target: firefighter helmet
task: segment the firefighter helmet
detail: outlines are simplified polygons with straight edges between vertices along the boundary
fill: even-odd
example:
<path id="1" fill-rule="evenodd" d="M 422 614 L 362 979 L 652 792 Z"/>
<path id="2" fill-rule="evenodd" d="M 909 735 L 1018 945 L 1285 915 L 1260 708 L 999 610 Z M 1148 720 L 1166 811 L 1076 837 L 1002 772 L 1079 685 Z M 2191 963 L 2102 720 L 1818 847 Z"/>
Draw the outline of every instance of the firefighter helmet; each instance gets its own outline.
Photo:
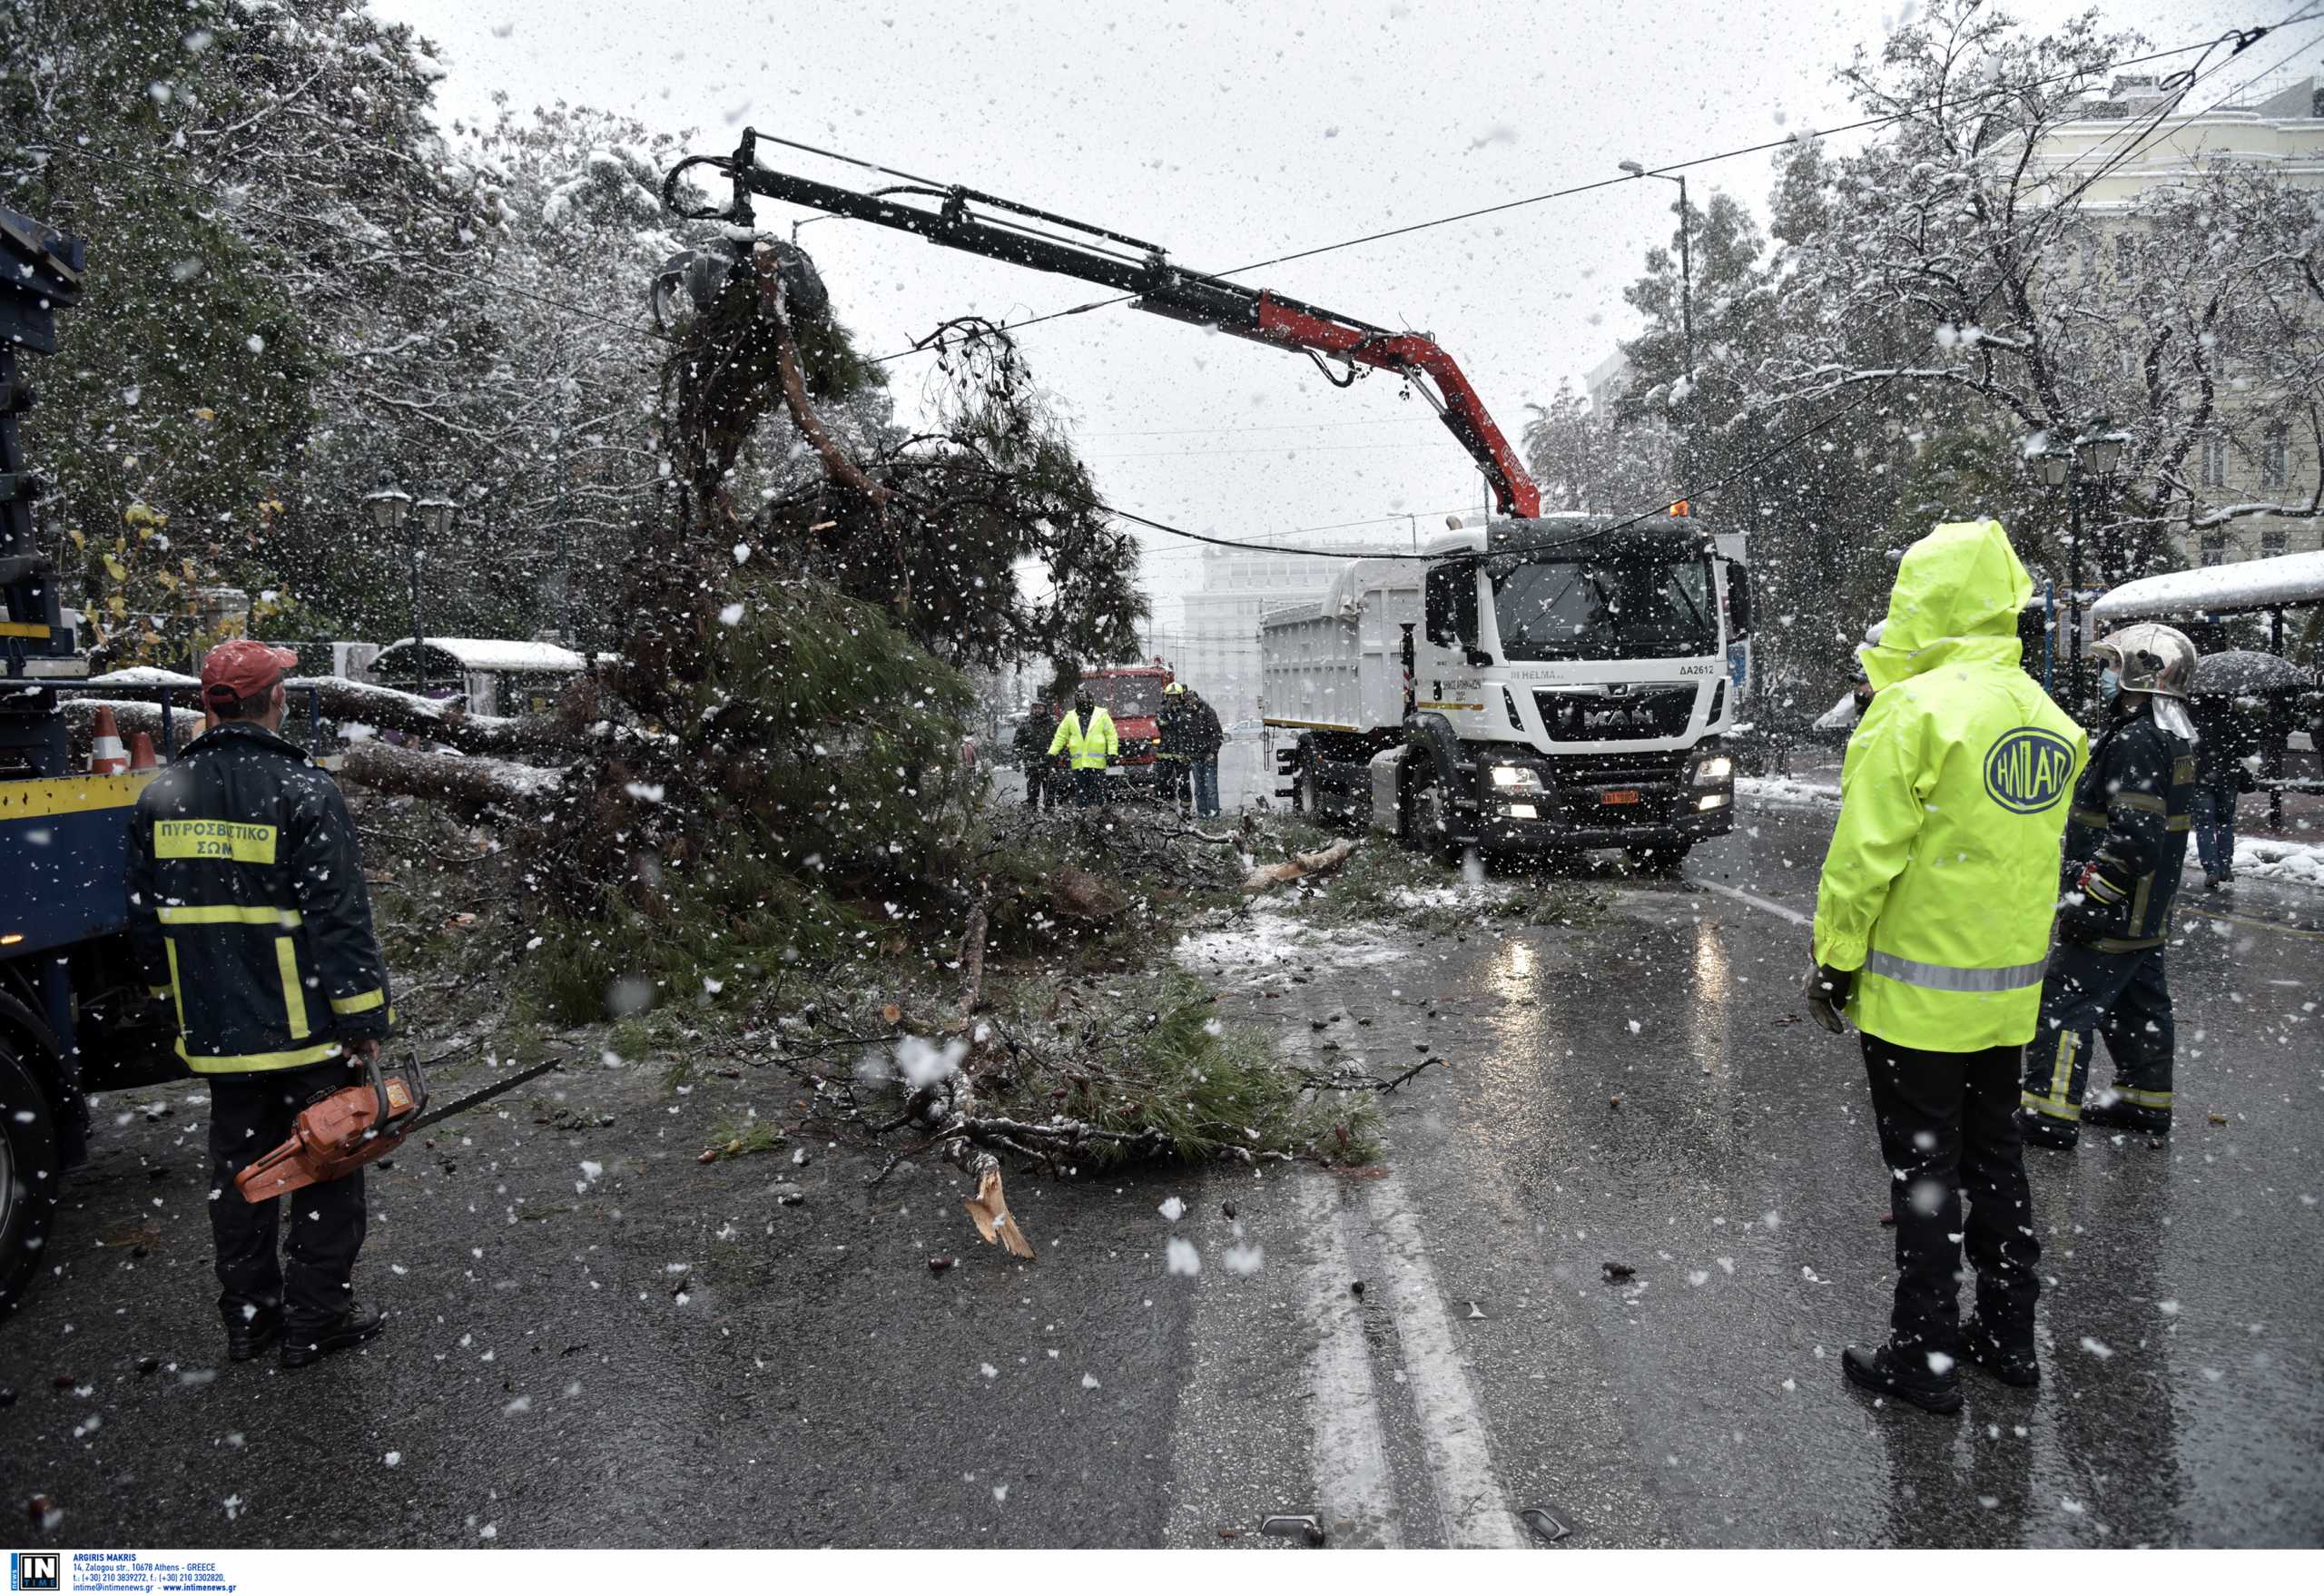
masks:
<path id="1" fill-rule="evenodd" d="M 2114 671 L 2123 694 L 2144 693 L 2184 700 L 2191 695 L 2198 651 L 2188 637 L 2175 628 L 2156 623 L 2142 623 L 2126 627 L 2095 643 L 2092 655 Z"/>

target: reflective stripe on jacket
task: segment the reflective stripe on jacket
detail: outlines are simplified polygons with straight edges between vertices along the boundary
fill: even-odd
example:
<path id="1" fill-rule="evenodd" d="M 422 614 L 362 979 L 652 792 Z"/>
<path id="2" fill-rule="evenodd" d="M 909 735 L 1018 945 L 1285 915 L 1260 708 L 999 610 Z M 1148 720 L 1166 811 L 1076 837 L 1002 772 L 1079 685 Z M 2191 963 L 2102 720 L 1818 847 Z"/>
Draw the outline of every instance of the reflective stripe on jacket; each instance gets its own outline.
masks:
<path id="1" fill-rule="evenodd" d="M 1118 752 L 1119 743 L 1114 724 L 1105 705 L 1094 707 L 1085 732 L 1078 711 L 1068 710 L 1060 721 L 1049 745 L 1049 754 L 1069 753 L 1072 769 L 1103 769 Z"/>
<path id="2" fill-rule="evenodd" d="M 132 821 L 127 880 L 131 945 L 149 987 L 174 997 L 179 1024 L 178 1052 L 197 1074 L 241 1073 L 297 1068 L 333 1058 L 342 1042 L 384 1036 L 393 1023 L 386 967 L 373 929 L 353 823 L 337 783 L 293 745 L 250 723 L 223 723 L 198 739 L 142 793 Z"/>
<path id="3" fill-rule="evenodd" d="M 2101 734 L 2076 789 L 2064 842 L 2061 937 L 2102 952 L 2127 953 L 2161 946 L 2165 940 L 2183 868 L 2198 760 L 2187 744 L 2141 710 L 2119 719 Z M 2078 882 L 2086 863 L 2127 884 L 2126 895 L 2112 904 L 2080 891 Z"/>
<path id="4" fill-rule="evenodd" d="M 1862 1030 L 1903 1046 L 1951 1053 L 2023 1044 L 2034 1036 L 2056 900 L 2058 849 L 2076 778 L 2089 757 L 2086 735 L 2018 666 L 2017 614 L 2032 586 L 1998 522 L 1941 525 L 1905 553 L 1879 644 L 1860 651 L 1876 694 L 1850 740 L 1843 766 L 1841 811 L 1819 883 L 1812 950 L 1819 964 L 1857 971 L 1848 1013 Z"/>

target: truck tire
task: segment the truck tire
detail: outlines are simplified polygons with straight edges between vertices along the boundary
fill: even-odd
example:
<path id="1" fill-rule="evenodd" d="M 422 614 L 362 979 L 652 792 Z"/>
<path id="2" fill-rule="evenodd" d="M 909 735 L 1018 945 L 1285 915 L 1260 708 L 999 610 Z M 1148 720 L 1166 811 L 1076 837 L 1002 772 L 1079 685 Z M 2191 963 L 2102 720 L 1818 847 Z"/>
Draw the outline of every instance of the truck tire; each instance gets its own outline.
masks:
<path id="1" fill-rule="evenodd" d="M 50 1103 L 42 1087 L 5 1035 L 0 1035 L 0 1320 L 5 1319 L 21 1302 L 39 1276 L 55 1210 L 61 1177 L 59 1151 Z"/>
<path id="2" fill-rule="evenodd" d="M 1402 838 L 1407 847 L 1445 864 L 1457 863 L 1460 851 L 1452 840 L 1452 814 L 1441 781 L 1433 765 L 1424 762 L 1408 789 L 1401 807 Z"/>
<path id="3" fill-rule="evenodd" d="M 1676 873 L 1686 859 L 1693 845 L 1692 840 L 1652 844 L 1628 844 L 1625 851 L 1635 867 L 1664 873 Z"/>
<path id="4" fill-rule="evenodd" d="M 1328 829 L 1334 826 L 1337 817 L 1329 812 L 1328 803 L 1317 774 L 1315 757 L 1311 750 L 1300 764 L 1295 784 L 1295 807 L 1303 812 L 1313 823 Z"/>

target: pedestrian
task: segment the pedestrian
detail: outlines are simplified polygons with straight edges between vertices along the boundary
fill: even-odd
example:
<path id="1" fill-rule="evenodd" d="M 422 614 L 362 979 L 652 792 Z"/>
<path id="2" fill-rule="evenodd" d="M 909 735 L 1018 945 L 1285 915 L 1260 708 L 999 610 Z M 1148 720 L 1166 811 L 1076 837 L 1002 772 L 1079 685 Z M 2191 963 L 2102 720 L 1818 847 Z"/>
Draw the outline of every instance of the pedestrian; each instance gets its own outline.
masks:
<path id="1" fill-rule="evenodd" d="M 1854 1384 L 1941 1414 L 1962 1404 L 1957 1363 L 1965 1358 L 2013 1385 L 2038 1381 L 2033 1334 L 2039 1255 L 2014 1110 L 2021 1050 L 2033 1035 L 2055 899 L 2053 873 L 2068 793 L 2088 751 L 2083 733 L 2019 666 L 2018 612 L 2032 585 L 1998 522 L 1941 525 L 1904 554 L 1879 643 L 1862 651 L 1873 695 L 1845 753 L 1840 813 L 1820 878 L 1805 1002 L 1815 1020 L 1838 1035 L 1844 1012 L 1857 1026 L 1895 1220 L 1896 1286 L 1888 1342 L 1869 1353 L 1846 1347 L 1842 1370 Z M 1974 1315 L 1960 1322 L 1957 1287 L 1964 1243 L 1976 1279 Z"/>
<path id="2" fill-rule="evenodd" d="M 1187 688 L 1185 696 L 1191 723 L 1189 739 L 1196 813 L 1202 817 L 1216 817 L 1221 813 L 1218 781 L 1219 753 L 1226 738 L 1216 711 L 1194 689 Z"/>
<path id="3" fill-rule="evenodd" d="M 2191 820 L 2196 733 L 2186 708 L 2197 653 L 2186 635 L 2167 626 L 2143 622 L 2098 642 L 2092 652 L 2102 665 L 2101 695 L 2109 716 L 2076 789 L 2064 845 L 2058 945 L 2043 981 L 2039 1033 L 2025 1055 L 2022 1106 L 2025 1140 L 2058 1150 L 2074 1148 L 2081 1122 L 2160 1136 L 2171 1129 L 2175 1038 L 2164 954 Z M 2093 1030 L 2103 1032 L 2113 1066 L 2113 1087 L 2083 1108 Z"/>
<path id="4" fill-rule="evenodd" d="M 1059 783 L 1052 781 L 1052 762 L 1049 748 L 1059 715 L 1059 705 L 1053 703 L 1034 704 L 1013 733 L 1012 746 L 1025 775 L 1027 806 L 1038 813 L 1041 807 L 1046 788 L 1050 809 L 1057 807 Z"/>
<path id="5" fill-rule="evenodd" d="M 2241 793 L 2252 790 L 2261 739 L 2261 717 L 2252 707 L 2230 695 L 2195 696 L 2188 705 L 2198 737 L 2194 751 L 2197 778 L 2191 798 L 2191 814 L 2198 854 L 2208 892 L 2232 884 L 2237 811 Z"/>
<path id="6" fill-rule="evenodd" d="M 140 794 L 132 821 L 127 873 L 129 933 L 134 956 L 153 995 L 173 1000 L 181 1059 L 211 1085 L 209 1204 L 229 1357 L 248 1362 L 281 1340 L 281 1364 L 295 1368 L 377 1335 L 385 1321 L 353 1297 L 352 1272 L 367 1223 L 362 1171 L 304 1189 L 292 1200 L 285 1257 L 278 1257 L 281 1197 L 251 1205 L 236 1190 L 234 1176 L 287 1138 L 301 1108 L 351 1080 L 350 1065 L 375 1062 L 393 1023 L 387 969 L 373 927 L 354 825 L 336 782 L 278 734 L 288 704 L 281 677 L 299 662 L 291 652 L 238 639 L 210 650 L 200 675 L 208 728 Z"/>
<path id="7" fill-rule="evenodd" d="M 1195 717 L 1190 709 L 1187 688 L 1175 680 L 1164 686 L 1162 705 L 1157 717 L 1157 745 L 1156 757 L 1158 782 L 1181 818 L 1191 811 L 1191 770 L 1194 754 Z"/>
<path id="8" fill-rule="evenodd" d="M 1078 689 L 1073 708 L 1059 720 L 1048 751 L 1053 755 L 1065 753 L 1070 760 L 1072 800 L 1077 807 L 1097 807 L 1106 801 L 1105 784 L 1108 764 L 1119 754 L 1119 740 L 1108 709 L 1097 704 L 1087 686 Z"/>

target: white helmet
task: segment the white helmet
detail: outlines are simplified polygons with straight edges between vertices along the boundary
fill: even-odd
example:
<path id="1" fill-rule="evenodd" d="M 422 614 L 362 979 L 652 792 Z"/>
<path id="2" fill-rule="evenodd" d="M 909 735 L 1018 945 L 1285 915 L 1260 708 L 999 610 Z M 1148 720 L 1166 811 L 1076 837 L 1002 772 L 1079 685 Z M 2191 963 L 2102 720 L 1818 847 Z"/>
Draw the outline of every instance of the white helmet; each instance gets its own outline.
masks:
<path id="1" fill-rule="evenodd" d="M 2191 639 L 2175 628 L 2156 623 L 2140 623 L 2127 627 L 2095 643 L 2092 655 L 2114 671 L 2123 694 L 2141 693 L 2183 700 L 2190 696 L 2198 653 Z"/>

